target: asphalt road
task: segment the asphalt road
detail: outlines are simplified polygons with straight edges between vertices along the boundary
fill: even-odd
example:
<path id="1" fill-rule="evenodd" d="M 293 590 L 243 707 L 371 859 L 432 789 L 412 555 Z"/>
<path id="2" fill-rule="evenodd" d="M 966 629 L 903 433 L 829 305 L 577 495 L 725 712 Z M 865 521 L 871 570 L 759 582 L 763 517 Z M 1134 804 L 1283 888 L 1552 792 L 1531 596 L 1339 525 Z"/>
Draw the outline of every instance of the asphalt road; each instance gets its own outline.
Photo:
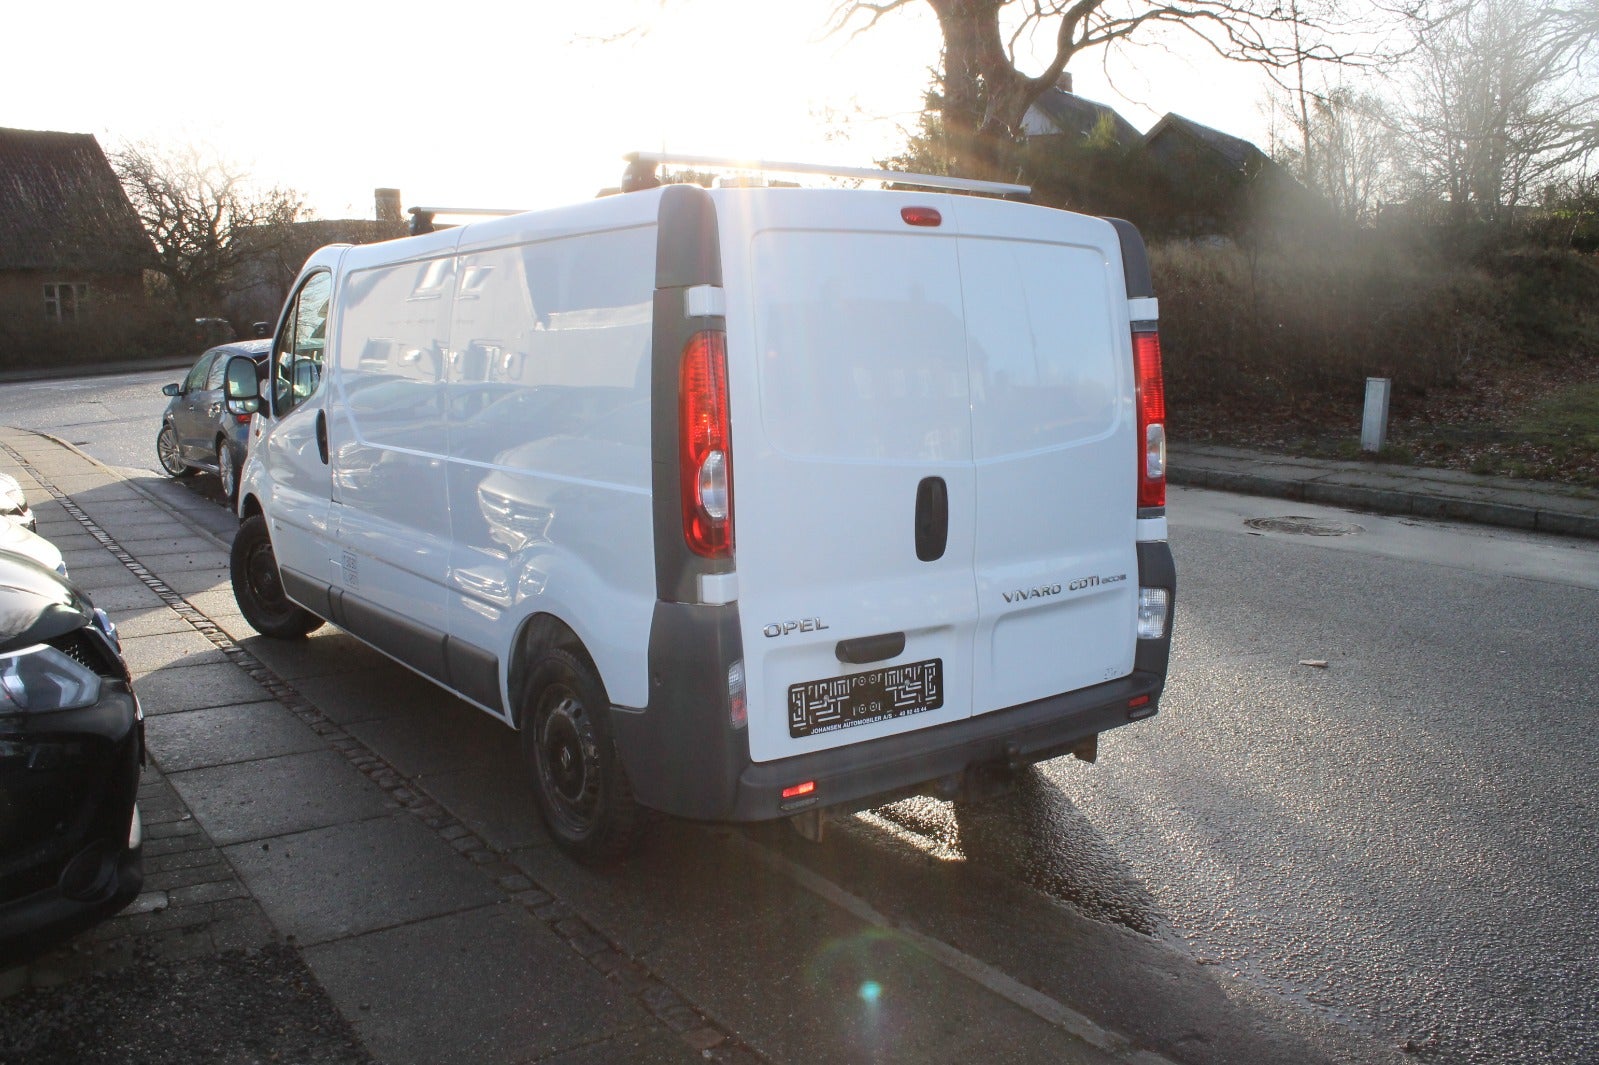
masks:
<path id="1" fill-rule="evenodd" d="M 1173 674 L 1159 718 L 1105 736 L 1096 767 L 1063 758 L 1033 773 L 1016 797 L 972 810 L 919 800 L 862 815 L 822 848 L 775 842 L 784 857 L 1027 982 L 1030 955 L 1064 949 L 1047 914 L 1060 905 L 1129 932 L 1127 954 L 1165 943 L 1209 966 L 1235 995 L 1261 1000 L 1286 1027 L 1328 1019 L 1414 1051 L 1418 1061 L 1479 1062 L 1599 1061 L 1599 919 L 1591 890 L 1596 882 L 1594 716 L 1599 703 L 1598 546 L 1516 533 L 1390 519 L 1194 490 L 1172 490 L 1170 512 L 1180 578 Z M 0 387 L 0 424 L 38 428 L 74 443 L 110 466 L 154 471 L 154 438 L 169 373 Z M 1333 538 L 1250 530 L 1244 520 L 1300 513 L 1359 527 Z M 1134 996 L 1098 1004 L 1105 1023 L 1136 1031 L 1144 1005 Z M 1095 989 L 1039 986 L 1066 1001 Z"/>

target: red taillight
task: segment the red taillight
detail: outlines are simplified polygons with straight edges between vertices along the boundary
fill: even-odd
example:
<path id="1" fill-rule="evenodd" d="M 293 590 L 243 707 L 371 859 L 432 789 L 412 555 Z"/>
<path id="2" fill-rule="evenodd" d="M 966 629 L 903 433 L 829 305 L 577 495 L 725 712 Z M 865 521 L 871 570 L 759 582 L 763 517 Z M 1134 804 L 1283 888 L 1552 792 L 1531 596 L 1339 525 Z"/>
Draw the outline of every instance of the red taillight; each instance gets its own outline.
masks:
<path id="1" fill-rule="evenodd" d="M 781 791 L 781 799 L 791 799 L 813 794 L 816 789 L 816 782 L 808 781 L 803 783 L 785 788 Z"/>
<path id="2" fill-rule="evenodd" d="M 726 373 L 725 332 L 703 331 L 692 336 L 685 348 L 681 364 L 679 401 L 680 483 L 682 519 L 686 545 L 698 556 L 715 559 L 731 558 L 733 551 L 732 480 Z"/>
<path id="3" fill-rule="evenodd" d="M 909 225 L 924 227 L 937 227 L 941 225 L 941 216 L 938 210 L 930 207 L 904 207 L 900 212 L 903 220 Z"/>
<path id="4" fill-rule="evenodd" d="M 1138 480 L 1138 505 L 1140 509 L 1165 507 L 1166 471 L 1165 409 L 1160 341 L 1158 332 L 1137 330 L 1132 333 L 1135 370 L 1139 459 Z"/>
<path id="5" fill-rule="evenodd" d="M 234 414 L 235 421 L 239 424 L 249 424 L 251 418 L 250 414 Z"/>

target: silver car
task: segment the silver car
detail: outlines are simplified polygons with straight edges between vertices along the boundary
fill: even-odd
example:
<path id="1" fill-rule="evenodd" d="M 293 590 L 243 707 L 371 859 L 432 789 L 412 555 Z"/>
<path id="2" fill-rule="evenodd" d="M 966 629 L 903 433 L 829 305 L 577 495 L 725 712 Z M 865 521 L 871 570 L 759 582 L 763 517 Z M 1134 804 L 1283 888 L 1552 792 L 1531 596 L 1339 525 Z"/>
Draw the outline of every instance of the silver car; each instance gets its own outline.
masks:
<path id="1" fill-rule="evenodd" d="M 224 380 L 226 364 L 231 356 L 246 355 L 255 360 L 259 368 L 265 365 L 271 345 L 269 338 L 234 342 L 209 349 L 202 354 L 181 383 L 168 384 L 161 391 L 170 398 L 157 439 L 157 455 L 163 469 L 170 477 L 186 477 L 202 471 L 218 474 L 224 494 L 230 503 L 236 498 L 239 472 L 247 450 L 250 416 L 230 414 L 225 407 Z"/>

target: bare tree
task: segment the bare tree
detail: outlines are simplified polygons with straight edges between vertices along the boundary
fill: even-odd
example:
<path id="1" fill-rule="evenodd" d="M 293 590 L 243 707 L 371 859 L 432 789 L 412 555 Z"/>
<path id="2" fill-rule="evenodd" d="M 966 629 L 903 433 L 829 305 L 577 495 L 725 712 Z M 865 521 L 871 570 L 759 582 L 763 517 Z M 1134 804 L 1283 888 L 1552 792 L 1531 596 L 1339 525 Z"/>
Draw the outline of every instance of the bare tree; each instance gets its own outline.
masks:
<path id="1" fill-rule="evenodd" d="M 1465 0 L 1439 20 L 1418 30 L 1417 68 L 1408 83 L 1404 124 L 1410 148 L 1413 193 L 1420 198 L 1446 201 L 1457 216 L 1504 222 L 1542 185 L 1561 176 L 1599 144 L 1599 87 L 1593 62 L 1599 58 L 1599 14 L 1591 4 L 1571 10 L 1545 0 Z"/>
<path id="2" fill-rule="evenodd" d="M 943 40 L 937 105 L 956 171 L 986 177 L 1004 177 L 1005 147 L 1016 138 L 1029 106 L 1056 82 L 1075 56 L 1165 27 L 1179 29 L 1222 57 L 1258 64 L 1282 79 L 1298 73 L 1304 61 L 1347 62 L 1356 54 L 1336 43 L 1336 5 L 1330 0 L 1308 0 L 1286 4 L 1279 0 L 925 0 L 937 17 Z M 857 33 L 875 28 L 884 17 L 923 0 L 845 0 L 834 9 L 832 24 L 836 31 L 853 25 Z M 1048 42 L 1042 50 L 1049 57 L 1042 70 L 1031 76 L 1019 69 L 1018 45 L 1042 38 Z"/>
<path id="3" fill-rule="evenodd" d="M 256 191 L 244 173 L 208 152 L 193 148 L 167 153 L 149 146 L 132 145 L 110 155 L 111 163 L 155 248 L 154 268 L 166 278 L 179 311 L 186 315 L 216 314 L 230 295 L 248 281 L 245 265 L 254 258 L 271 254 L 276 235 L 286 235 L 286 226 L 302 217 L 304 209 L 300 193 L 281 187 Z"/>
<path id="4" fill-rule="evenodd" d="M 1293 91 L 1290 102 L 1278 101 L 1279 113 L 1286 113 L 1294 129 L 1293 145 L 1277 143 L 1271 155 L 1309 188 L 1319 194 L 1343 222 L 1358 225 L 1371 223 L 1382 201 L 1396 194 L 1400 164 L 1400 138 L 1394 120 L 1382 99 L 1371 93 L 1342 86 L 1318 93 Z"/>

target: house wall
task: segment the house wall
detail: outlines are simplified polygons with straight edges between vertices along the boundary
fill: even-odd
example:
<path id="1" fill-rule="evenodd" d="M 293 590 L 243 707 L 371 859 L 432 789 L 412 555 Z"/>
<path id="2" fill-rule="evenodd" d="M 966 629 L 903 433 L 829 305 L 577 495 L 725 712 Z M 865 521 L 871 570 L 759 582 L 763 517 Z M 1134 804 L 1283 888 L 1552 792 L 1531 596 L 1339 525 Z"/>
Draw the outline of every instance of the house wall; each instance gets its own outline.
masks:
<path id="1" fill-rule="evenodd" d="M 170 316 L 145 301 L 141 275 L 64 270 L 0 270 L 0 369 L 34 368 L 171 353 L 176 335 Z M 88 298 L 76 322 L 54 322 L 44 318 L 44 286 L 48 283 L 80 283 L 89 285 Z"/>

